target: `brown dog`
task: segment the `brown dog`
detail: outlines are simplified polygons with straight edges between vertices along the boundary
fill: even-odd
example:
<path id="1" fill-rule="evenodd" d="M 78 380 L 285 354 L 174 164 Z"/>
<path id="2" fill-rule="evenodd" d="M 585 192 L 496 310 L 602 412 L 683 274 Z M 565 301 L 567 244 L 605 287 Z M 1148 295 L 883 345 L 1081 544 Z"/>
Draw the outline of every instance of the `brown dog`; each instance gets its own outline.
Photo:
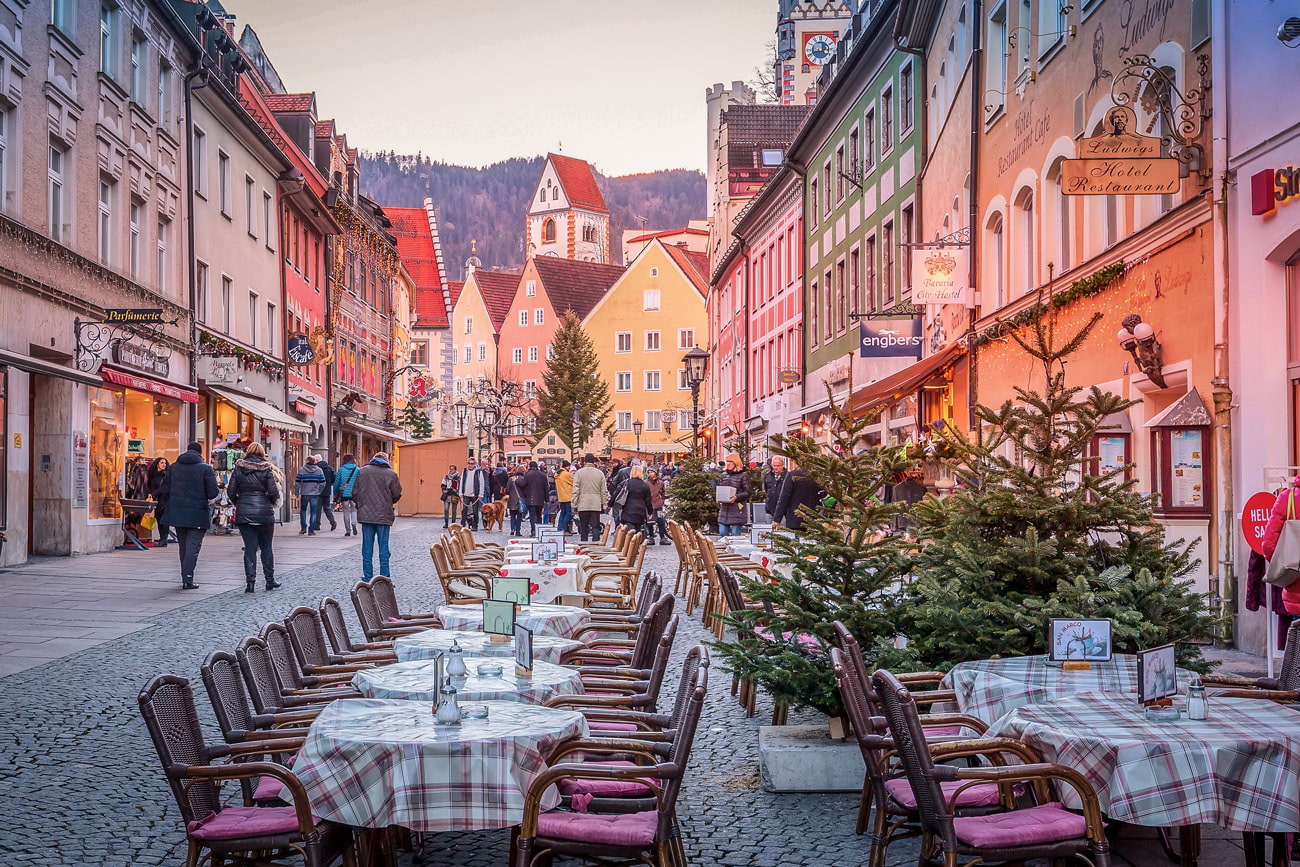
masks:
<path id="1" fill-rule="evenodd" d="M 483 504 L 481 511 L 482 518 L 481 525 L 484 530 L 491 530 L 494 524 L 499 532 L 503 529 L 507 506 L 506 502 L 502 500 Z"/>

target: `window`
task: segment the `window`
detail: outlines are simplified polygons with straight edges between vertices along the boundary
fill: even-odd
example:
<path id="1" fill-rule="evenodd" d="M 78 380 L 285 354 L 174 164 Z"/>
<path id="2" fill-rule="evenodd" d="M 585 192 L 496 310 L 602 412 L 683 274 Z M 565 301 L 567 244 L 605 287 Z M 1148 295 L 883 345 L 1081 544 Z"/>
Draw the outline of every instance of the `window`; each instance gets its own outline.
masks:
<path id="1" fill-rule="evenodd" d="M 1017 241 L 1020 247 L 1020 270 L 1019 279 L 1021 295 L 1030 291 L 1036 286 L 1035 245 L 1035 222 L 1033 192 L 1027 189 L 1017 202 L 1018 233 L 1019 237 Z"/>
<path id="2" fill-rule="evenodd" d="M 817 179 L 814 178 L 809 181 L 808 204 L 808 211 L 810 218 L 811 226 L 814 227 L 818 224 L 818 191 L 819 187 Z"/>
<path id="3" fill-rule="evenodd" d="M 1007 58 L 1011 51 L 1008 39 L 1007 9 L 1005 3 L 1001 3 L 989 13 L 988 42 L 985 54 L 986 62 L 985 79 L 987 115 L 990 119 L 1000 113 L 1005 103 L 1005 93 L 1007 89 Z"/>
<path id="4" fill-rule="evenodd" d="M 891 221 L 884 225 L 882 235 L 882 258 L 880 278 L 881 284 L 882 307 L 887 308 L 893 306 L 896 302 L 894 264 L 895 253 L 894 242 L 894 225 Z"/>
<path id="5" fill-rule="evenodd" d="M 656 392 L 661 390 L 661 371 L 657 370 L 647 370 L 645 373 L 645 391 Z"/>
<path id="6" fill-rule="evenodd" d="M 679 329 L 679 334 L 678 349 L 684 350 L 688 350 L 694 347 L 695 343 L 694 329 Z"/>
<path id="7" fill-rule="evenodd" d="M 678 411 L 678 419 L 679 427 L 684 430 L 692 428 L 692 410 L 683 409 Z"/>
<path id="8" fill-rule="evenodd" d="M 522 347 L 517 347 L 512 349 L 512 363 L 517 364 L 523 364 L 523 351 Z"/>
<path id="9" fill-rule="evenodd" d="M 535 308 L 533 315 L 533 323 L 536 325 L 540 325 L 544 323 L 544 308 Z"/>
<path id="10" fill-rule="evenodd" d="M 536 280 L 528 280 L 526 283 L 526 297 L 536 297 Z M 543 197 L 545 193 L 543 189 Z"/>
<path id="11" fill-rule="evenodd" d="M 256 293 L 250 292 L 248 301 L 249 321 L 249 341 L 253 346 L 257 346 L 257 327 L 258 305 L 259 298 Z"/>
<path id="12" fill-rule="evenodd" d="M 196 308 L 195 313 L 199 321 L 207 323 L 209 315 L 209 264 L 197 260 L 195 264 L 196 302 Z"/>
<path id="13" fill-rule="evenodd" d="M 616 414 L 616 422 L 617 430 L 621 432 L 632 431 L 632 419 L 633 413 L 630 411 L 618 411 Z"/>
<path id="14" fill-rule="evenodd" d="M 1005 225 L 1001 214 L 995 214 L 989 221 L 986 234 L 987 242 L 983 247 L 986 252 L 985 268 L 989 270 L 984 285 L 993 291 L 980 292 L 984 299 L 983 307 L 990 311 L 1000 308 L 1005 301 Z"/>
<path id="15" fill-rule="evenodd" d="M 875 122 L 875 111 L 868 111 L 865 116 L 864 125 L 864 139 L 863 162 L 864 172 L 870 172 L 874 166 L 876 149 Z"/>
<path id="16" fill-rule="evenodd" d="M 850 251 L 848 271 L 850 284 L 847 293 L 849 306 L 854 313 L 862 313 L 863 309 L 861 296 L 860 273 L 861 269 L 860 258 L 860 251 L 857 247 Z"/>
<path id="17" fill-rule="evenodd" d="M 66 213 L 64 168 L 67 157 L 66 151 L 52 141 L 49 148 L 48 175 L 49 234 L 52 239 L 59 242 L 64 240 Z"/>
<path id="18" fill-rule="evenodd" d="M 542 239 L 543 243 L 554 243 L 556 239 L 556 224 L 554 219 L 547 217 L 543 223 L 542 234 Z"/>
<path id="19" fill-rule="evenodd" d="M 530 346 L 528 349 L 528 361 L 531 363 L 536 363 L 539 359 L 539 351 L 537 346 Z"/>
<path id="20" fill-rule="evenodd" d="M 829 217 L 832 210 L 832 189 L 831 166 L 829 161 L 823 165 L 822 176 L 823 201 L 822 206 L 824 215 Z"/>
<path id="21" fill-rule="evenodd" d="M 844 334 L 847 324 L 848 318 L 848 299 L 846 294 L 847 286 L 845 271 L 846 266 L 843 259 L 835 264 L 835 281 L 834 285 L 835 297 L 836 333 Z"/>
<path id="22" fill-rule="evenodd" d="M 192 156 L 193 170 L 193 181 L 195 193 L 206 198 L 208 190 L 207 183 L 207 151 L 206 134 L 202 129 L 195 127 L 193 131 Z"/>
<path id="23" fill-rule="evenodd" d="M 118 74 L 117 51 L 117 29 L 119 13 L 115 7 L 106 4 L 101 6 L 100 23 L 100 71 L 113 78 L 117 78 Z"/>
<path id="24" fill-rule="evenodd" d="M 632 373 L 629 371 L 621 371 L 616 373 L 616 392 L 632 392 Z"/>
<path id="25" fill-rule="evenodd" d="M 156 260 L 157 288 L 161 292 L 166 289 L 170 277 L 169 270 L 168 247 L 170 228 L 170 222 L 160 218 L 157 224 Z"/>
<path id="26" fill-rule="evenodd" d="M 467 343 L 464 347 L 464 353 L 463 355 L 465 364 L 471 363 L 473 359 L 472 354 L 472 346 Z"/>
<path id="27" fill-rule="evenodd" d="M 428 341 L 412 341 L 409 359 L 409 364 L 413 366 L 424 367 L 428 367 L 429 349 Z"/>
<path id="28" fill-rule="evenodd" d="M 99 184 L 98 213 L 99 259 L 102 264 L 111 266 L 112 250 L 111 237 L 112 215 L 113 184 L 107 180 L 101 179 Z"/>
<path id="29" fill-rule="evenodd" d="M 881 94 L 881 153 L 887 153 L 893 146 L 894 100 L 892 88 L 886 88 Z"/>
<path id="30" fill-rule="evenodd" d="M 855 181 L 858 180 L 858 176 L 860 161 L 860 136 L 858 128 L 854 128 L 850 133 L 849 137 L 848 154 L 848 173 Z"/>
<path id="31" fill-rule="evenodd" d="M 813 345 L 817 346 L 820 333 L 818 327 L 819 319 L 823 302 L 820 292 L 818 280 L 813 280 L 810 285 L 810 294 L 811 302 L 808 306 L 809 334 Z"/>
<path id="32" fill-rule="evenodd" d="M 656 352 L 661 349 L 660 331 L 647 331 L 645 334 L 645 350 L 648 352 Z"/>
<path id="33" fill-rule="evenodd" d="M 678 386 L 678 391 L 690 391 L 690 384 L 687 375 L 687 371 L 683 368 L 679 368 L 677 372 Z"/>
<path id="34" fill-rule="evenodd" d="M 266 337 L 265 346 L 272 355 L 276 354 L 277 346 L 276 335 L 278 330 L 277 327 L 277 305 L 271 302 L 267 302 L 266 309 L 266 318 L 265 327 Z"/>
<path id="35" fill-rule="evenodd" d="M 482 362 L 486 360 L 486 346 L 485 342 L 478 342 L 478 361 Z"/>
<path id="36" fill-rule="evenodd" d="M 51 0 L 51 23 L 66 35 L 70 35 L 75 32 L 74 15 L 76 0 Z"/>
<path id="37" fill-rule="evenodd" d="M 912 68 L 909 64 L 901 68 L 899 86 L 899 115 L 900 129 L 905 133 L 911 130 L 913 123 L 913 73 Z"/>
<path id="38" fill-rule="evenodd" d="M 227 217 L 231 216 L 232 205 L 231 174 L 230 157 L 225 153 L 219 150 L 218 155 L 219 204 L 221 213 Z"/>
<path id="39" fill-rule="evenodd" d="M 656 267 L 651 267 L 649 270 L 649 276 L 652 278 L 658 277 L 659 273 L 659 269 Z"/>
<path id="40" fill-rule="evenodd" d="M 914 208 L 910 205 L 903 208 L 901 212 L 900 229 L 901 236 L 900 241 L 904 251 L 901 260 L 902 274 L 902 288 L 905 293 L 910 292 L 912 284 L 911 255 L 911 245 L 914 240 Z"/>
<path id="41" fill-rule="evenodd" d="M 142 104 L 144 97 L 144 70 L 147 42 L 144 37 L 138 34 L 133 34 L 131 44 L 131 57 L 130 98 L 138 104 Z"/>
<path id="42" fill-rule="evenodd" d="M 836 320 L 835 299 L 834 295 L 835 289 L 832 279 L 832 271 L 828 268 L 823 275 L 822 287 L 824 288 L 826 305 L 832 305 L 826 310 L 824 318 L 825 336 L 828 342 L 835 332 Z"/>
<path id="43" fill-rule="evenodd" d="M 648 289 L 643 291 L 643 311 L 658 311 L 660 308 L 660 291 L 657 289 Z"/>
<path id="44" fill-rule="evenodd" d="M 597 232 L 596 227 L 589 225 L 584 225 L 582 233 L 584 242 L 597 242 Z"/>
<path id="45" fill-rule="evenodd" d="M 254 220 L 254 191 L 255 183 L 252 177 L 246 175 L 245 181 L 246 199 L 246 215 L 247 231 L 250 236 L 256 237 L 256 228 Z"/>
<path id="46" fill-rule="evenodd" d="M 232 305 L 233 281 L 229 276 L 223 275 L 221 280 L 222 288 L 222 295 L 221 299 L 222 311 L 222 326 L 223 330 L 226 334 L 230 334 L 233 329 L 232 314 Z"/>
<path id="47" fill-rule="evenodd" d="M 662 410 L 647 410 L 644 415 L 645 427 L 645 431 L 657 432 L 662 429 Z"/>
<path id="48" fill-rule="evenodd" d="M 632 332 L 619 332 L 615 334 L 616 342 L 616 353 L 630 353 L 632 350 Z"/>
<path id="49" fill-rule="evenodd" d="M 533 399 L 536 397 L 537 389 L 537 384 L 535 380 L 525 380 L 523 384 L 524 388 L 524 397 L 528 399 Z"/>
<path id="50" fill-rule="evenodd" d="M 844 146 L 837 147 L 835 158 L 835 164 L 836 176 L 835 180 L 836 198 L 836 202 L 843 202 L 845 195 L 845 155 Z"/>
<path id="51" fill-rule="evenodd" d="M 548 362 L 554 358 L 554 353 L 552 344 L 547 344 L 545 348 L 545 358 Z"/>
<path id="52" fill-rule="evenodd" d="M 270 194 L 263 190 L 262 196 L 263 200 L 263 212 L 262 216 L 263 224 L 263 232 L 262 236 L 265 240 L 267 247 L 272 249 L 272 233 L 271 229 L 272 217 L 272 198 Z"/>
<path id="53" fill-rule="evenodd" d="M 529 323 L 529 312 L 526 310 L 520 310 L 519 313 L 519 325 L 522 327 L 526 327 Z"/>
<path id="54" fill-rule="evenodd" d="M 546 202 L 546 189 L 544 188 L 539 191 L 539 202 Z"/>
<path id="55" fill-rule="evenodd" d="M 473 318 L 466 316 L 464 324 L 464 333 L 468 334 L 472 333 L 473 327 Z"/>
<path id="56" fill-rule="evenodd" d="M 8 140 L 9 131 L 11 123 L 12 111 L 0 106 L 0 211 L 10 211 L 10 198 L 8 168 L 11 161 Z"/>
<path id="57" fill-rule="evenodd" d="M 160 56 L 158 71 L 158 118 L 161 123 L 170 122 L 172 105 L 172 67 Z"/>

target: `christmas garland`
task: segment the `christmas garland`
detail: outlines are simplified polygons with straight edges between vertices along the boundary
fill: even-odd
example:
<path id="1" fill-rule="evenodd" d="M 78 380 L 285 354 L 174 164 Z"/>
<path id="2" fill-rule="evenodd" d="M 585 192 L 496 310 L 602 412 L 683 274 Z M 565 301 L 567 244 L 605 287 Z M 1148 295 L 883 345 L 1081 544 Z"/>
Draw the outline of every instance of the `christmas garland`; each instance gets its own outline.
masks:
<path id="1" fill-rule="evenodd" d="M 199 332 L 199 354 L 207 356 L 220 356 L 235 357 L 243 369 L 268 373 L 276 381 L 284 376 L 285 365 L 260 353 L 249 350 L 206 332 Z"/>
<path id="2" fill-rule="evenodd" d="M 971 346 L 979 346 L 1001 337 L 1009 330 L 1013 330 L 1033 322 L 1050 310 L 1057 310 L 1078 300 L 1100 294 L 1125 271 L 1125 263 L 1120 261 L 1105 267 L 1082 279 L 1075 281 L 1068 287 L 1050 296 L 1046 303 L 1037 302 L 1019 311 L 1011 317 L 997 322 L 985 329 L 974 334 L 971 339 Z"/>

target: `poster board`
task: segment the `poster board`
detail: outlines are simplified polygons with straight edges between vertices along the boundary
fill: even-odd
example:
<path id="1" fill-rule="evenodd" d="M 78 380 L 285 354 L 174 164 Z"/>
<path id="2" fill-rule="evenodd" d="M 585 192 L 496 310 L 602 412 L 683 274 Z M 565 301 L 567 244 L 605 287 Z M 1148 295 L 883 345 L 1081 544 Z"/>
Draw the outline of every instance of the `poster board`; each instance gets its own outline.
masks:
<path id="1" fill-rule="evenodd" d="M 482 601 L 483 631 L 488 634 L 509 637 L 514 635 L 516 607 L 514 602 L 491 599 L 486 599 Z"/>
<path id="2" fill-rule="evenodd" d="M 1049 659 L 1054 662 L 1077 661 L 1095 662 L 1111 660 L 1113 654 L 1112 639 L 1112 621 L 1108 619 L 1052 618 L 1049 623 Z"/>
<path id="3" fill-rule="evenodd" d="M 530 601 L 531 583 L 529 579 L 524 577 L 493 576 L 491 580 L 491 599 L 521 605 L 528 605 Z"/>

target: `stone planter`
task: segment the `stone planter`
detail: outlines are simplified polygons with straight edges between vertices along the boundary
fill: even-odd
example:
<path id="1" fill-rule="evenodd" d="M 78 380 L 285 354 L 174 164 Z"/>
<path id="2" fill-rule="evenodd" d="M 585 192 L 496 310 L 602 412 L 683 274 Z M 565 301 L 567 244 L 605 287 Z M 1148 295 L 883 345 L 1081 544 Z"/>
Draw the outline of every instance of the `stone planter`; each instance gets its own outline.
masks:
<path id="1" fill-rule="evenodd" d="M 837 739 L 832 737 L 827 725 L 800 725 L 796 726 L 764 726 L 759 728 L 759 750 L 762 785 L 765 790 L 775 792 L 861 792 L 865 773 L 865 766 L 856 742 L 850 738 Z"/>

